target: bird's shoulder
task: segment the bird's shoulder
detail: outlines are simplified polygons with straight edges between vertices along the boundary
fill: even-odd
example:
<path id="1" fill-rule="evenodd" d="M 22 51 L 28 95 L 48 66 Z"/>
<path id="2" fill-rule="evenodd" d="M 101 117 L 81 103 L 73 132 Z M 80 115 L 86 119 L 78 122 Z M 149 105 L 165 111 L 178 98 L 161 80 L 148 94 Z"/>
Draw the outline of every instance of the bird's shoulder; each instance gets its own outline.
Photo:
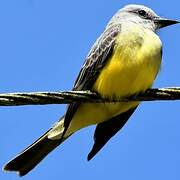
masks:
<path id="1" fill-rule="evenodd" d="M 104 31 L 96 41 L 90 50 L 86 58 L 78 76 L 75 82 L 73 90 L 85 90 L 89 89 L 94 82 L 94 78 L 96 79 L 98 72 L 102 69 L 105 64 L 108 57 L 111 53 L 111 49 L 112 51 L 113 49 L 116 38 L 120 32 L 121 30 L 121 24 L 109 24 Z M 92 82 L 91 80 L 92 78 Z"/>

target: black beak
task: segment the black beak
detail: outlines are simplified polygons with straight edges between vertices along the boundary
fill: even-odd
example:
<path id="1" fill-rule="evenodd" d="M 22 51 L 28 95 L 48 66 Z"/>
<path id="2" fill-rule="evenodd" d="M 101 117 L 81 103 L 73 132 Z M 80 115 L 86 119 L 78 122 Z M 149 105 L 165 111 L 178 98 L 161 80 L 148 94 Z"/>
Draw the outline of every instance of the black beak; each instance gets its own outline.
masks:
<path id="1" fill-rule="evenodd" d="M 154 21 L 158 28 L 161 28 L 175 24 L 180 23 L 180 21 L 172 20 L 159 17 L 160 18 L 156 18 Z"/>

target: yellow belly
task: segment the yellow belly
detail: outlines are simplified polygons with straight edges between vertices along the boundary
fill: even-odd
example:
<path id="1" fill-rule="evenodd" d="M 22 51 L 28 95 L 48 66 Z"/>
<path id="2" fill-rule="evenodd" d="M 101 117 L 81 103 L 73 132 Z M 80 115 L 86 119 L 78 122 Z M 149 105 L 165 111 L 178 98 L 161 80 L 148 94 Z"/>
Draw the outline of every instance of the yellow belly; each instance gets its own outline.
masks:
<path id="1" fill-rule="evenodd" d="M 96 91 L 103 97 L 109 97 L 109 98 L 129 96 L 130 95 L 145 91 L 147 88 L 151 87 L 156 76 L 160 68 L 161 58 L 161 43 L 157 35 L 150 31 L 145 32 L 137 27 L 127 32 L 122 33 L 117 37 L 115 46 L 112 55 L 109 59 L 108 62 L 101 72 L 94 85 L 92 89 Z M 73 119 L 70 125 L 69 132 L 73 132 L 80 128 L 85 127 L 89 125 L 96 124 L 107 120 L 138 105 L 140 102 L 128 102 L 124 103 L 99 103 L 94 104 L 90 103 L 86 103 L 81 105 L 75 114 Z"/>

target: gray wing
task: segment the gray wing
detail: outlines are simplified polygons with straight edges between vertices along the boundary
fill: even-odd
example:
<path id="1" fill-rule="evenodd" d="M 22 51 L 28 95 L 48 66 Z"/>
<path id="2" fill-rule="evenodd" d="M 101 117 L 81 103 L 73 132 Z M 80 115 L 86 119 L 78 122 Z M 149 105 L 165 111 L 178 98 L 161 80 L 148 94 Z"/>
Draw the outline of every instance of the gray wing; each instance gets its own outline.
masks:
<path id="1" fill-rule="evenodd" d="M 86 59 L 84 64 L 81 69 L 77 79 L 74 86 L 73 90 L 92 90 L 92 87 L 96 80 L 100 72 L 105 65 L 107 61 L 111 55 L 115 44 L 115 41 L 116 37 L 120 31 L 120 25 L 116 24 L 117 25 L 112 25 L 106 28 L 104 32 L 97 41 L 96 41 Z M 74 114 L 77 110 L 80 104 L 81 103 L 73 103 L 68 106 L 68 107 L 67 111 L 65 115 L 64 126 L 64 132 L 62 136 L 63 137 L 69 125 Z"/>
<path id="2" fill-rule="evenodd" d="M 108 59 L 111 54 L 114 47 L 116 37 L 120 31 L 120 25 L 116 24 L 117 25 L 112 25 L 105 30 L 104 32 L 97 40 L 90 51 L 85 61 L 75 82 L 75 84 L 73 90 L 90 90 L 92 87 L 99 73 L 106 63 Z"/>
<path id="3" fill-rule="evenodd" d="M 112 137 L 122 128 L 133 113 L 135 111 L 136 107 L 135 108 L 128 110 L 128 111 L 118 115 L 117 116 L 110 119 L 97 125 L 96 128 L 94 135 L 94 144 L 92 149 L 88 155 L 87 160 L 88 158 L 88 161 L 92 159 L 102 148 L 110 139 Z"/>

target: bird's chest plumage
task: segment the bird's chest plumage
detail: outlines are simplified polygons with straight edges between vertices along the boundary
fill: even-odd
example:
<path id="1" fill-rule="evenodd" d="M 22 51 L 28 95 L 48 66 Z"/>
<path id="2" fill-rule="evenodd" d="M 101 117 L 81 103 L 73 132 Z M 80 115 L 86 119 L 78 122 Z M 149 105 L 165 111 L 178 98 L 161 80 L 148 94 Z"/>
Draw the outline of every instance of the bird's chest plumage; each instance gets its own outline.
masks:
<path id="1" fill-rule="evenodd" d="M 93 90 L 97 91 L 102 97 L 115 98 L 131 95 L 140 92 L 144 91 L 151 86 L 159 70 L 161 61 L 161 43 L 158 37 L 153 33 L 149 31 L 142 32 L 137 29 L 133 29 L 133 30 L 119 35 L 116 40 L 112 55 L 111 55 L 107 61 L 107 63 L 100 73 L 93 87 Z M 89 125 L 103 122 L 117 115 L 127 111 L 132 108 L 136 107 L 140 103 L 136 101 L 137 102 L 130 102 L 108 103 L 85 103 L 81 104 L 76 113 L 72 122 L 71 127 L 73 127 L 70 132 Z"/>
<path id="2" fill-rule="evenodd" d="M 112 55 L 98 77 L 95 84 L 93 88 L 103 96 L 114 97 L 114 96 L 119 97 L 125 96 L 143 91 L 152 86 L 154 80 L 160 68 L 161 60 L 161 42 L 156 34 L 149 30 L 144 31 L 137 27 L 125 32 L 120 33 L 117 37 L 116 41 Z"/>

